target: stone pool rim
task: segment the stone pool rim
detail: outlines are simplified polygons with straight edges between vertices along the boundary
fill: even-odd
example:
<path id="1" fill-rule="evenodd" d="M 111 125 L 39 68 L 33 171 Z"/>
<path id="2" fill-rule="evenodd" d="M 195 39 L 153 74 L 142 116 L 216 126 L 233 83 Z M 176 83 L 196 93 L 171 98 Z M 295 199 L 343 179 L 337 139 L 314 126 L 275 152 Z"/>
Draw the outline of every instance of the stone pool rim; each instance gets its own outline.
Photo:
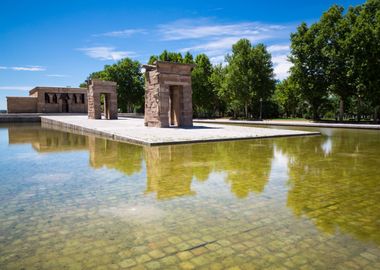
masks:
<path id="1" fill-rule="evenodd" d="M 160 146 L 171 145 L 186 144 L 203 143 L 222 142 L 233 141 L 252 140 L 261 139 L 282 138 L 289 137 L 312 136 L 321 136 L 320 132 L 303 131 L 285 130 L 280 130 L 284 132 L 279 134 L 265 135 L 249 136 L 233 137 L 211 138 L 184 140 L 172 140 L 156 142 L 147 141 L 142 138 L 138 139 L 120 135 L 105 131 L 87 127 L 76 124 L 65 122 L 50 118 L 49 116 L 43 115 L 40 116 L 41 122 L 41 126 L 45 128 L 56 129 L 82 135 L 91 135 L 116 141 L 146 146 Z M 215 123 L 214 126 L 225 127 L 229 125 Z M 241 128 L 256 129 L 253 127 L 243 127 Z M 121 119 L 136 119 L 132 118 L 124 117 Z M 120 120 L 111 120 L 115 122 Z M 179 128 L 183 130 L 188 128 Z M 146 128 L 149 129 L 157 129 L 155 128 Z M 64 117 L 62 114 L 60 117 Z M 263 129 L 262 127 L 257 129 Z M 161 130 L 166 130 L 162 128 Z"/>

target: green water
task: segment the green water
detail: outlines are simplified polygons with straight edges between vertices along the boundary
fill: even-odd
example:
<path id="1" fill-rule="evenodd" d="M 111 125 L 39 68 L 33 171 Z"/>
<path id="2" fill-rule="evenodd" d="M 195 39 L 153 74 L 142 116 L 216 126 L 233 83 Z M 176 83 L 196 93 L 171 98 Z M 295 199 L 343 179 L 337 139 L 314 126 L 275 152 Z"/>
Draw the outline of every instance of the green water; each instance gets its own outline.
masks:
<path id="1" fill-rule="evenodd" d="M 282 138 L 233 142 L 155 147 L 144 147 L 120 143 L 98 138 L 45 129 L 37 125 L 1 125 L 0 133 L 0 269 L 268 269 L 380 269 L 380 132 L 337 129 L 320 129 L 323 136 Z"/>

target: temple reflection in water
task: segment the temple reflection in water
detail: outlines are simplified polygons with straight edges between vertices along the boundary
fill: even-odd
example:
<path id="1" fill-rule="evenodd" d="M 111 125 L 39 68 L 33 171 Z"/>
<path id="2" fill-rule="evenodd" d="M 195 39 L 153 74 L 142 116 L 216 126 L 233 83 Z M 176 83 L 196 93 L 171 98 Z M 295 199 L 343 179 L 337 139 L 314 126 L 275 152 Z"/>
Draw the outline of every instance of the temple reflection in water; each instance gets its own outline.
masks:
<path id="1" fill-rule="evenodd" d="M 31 144 L 34 149 L 41 153 L 71 151 L 89 151 L 89 164 L 94 168 L 103 168 L 114 169 L 128 176 L 146 171 L 146 183 L 145 194 L 155 196 L 158 200 L 178 198 L 184 196 L 196 196 L 197 192 L 193 184 L 207 182 L 213 172 L 224 176 L 222 180 L 236 198 L 247 198 L 251 194 L 259 196 L 263 193 L 273 171 L 273 162 L 278 154 L 285 157 L 284 171 L 277 172 L 286 175 L 282 184 L 286 190 L 286 206 L 296 217 L 309 219 L 322 231 L 333 234 L 338 230 L 362 240 L 370 241 L 380 244 L 380 237 L 378 221 L 380 220 L 380 197 L 378 179 L 373 177 L 379 165 L 378 157 L 377 140 L 362 139 L 363 133 L 337 130 L 327 136 L 297 138 L 294 144 L 294 138 L 286 138 L 271 140 L 166 146 L 158 147 L 145 147 L 117 142 L 91 136 L 84 136 L 37 127 L 24 129 L 22 124 L 8 128 L 9 144 Z"/>
<path id="2" fill-rule="evenodd" d="M 152 147 L 146 147 L 112 141 L 92 136 L 86 136 L 37 127 L 33 129 L 25 129 L 19 126 L 9 127 L 9 144 L 30 143 L 36 151 L 43 153 L 48 152 L 79 151 L 88 150 L 90 165 L 94 168 L 105 167 L 109 169 L 115 169 L 127 175 L 131 175 L 143 171 L 143 165 L 145 161 L 147 183 L 146 188 L 146 193 L 156 193 L 157 199 L 165 199 L 187 195 L 194 195 L 196 191 L 192 190 L 192 181 L 206 181 L 212 172 L 221 173 L 226 173 L 226 183 L 230 186 L 231 192 L 240 198 L 245 198 L 251 193 L 258 193 L 262 192 L 269 178 L 273 156 L 273 145 L 268 141 L 258 141 L 250 145 L 251 149 L 247 152 L 246 145 L 239 142 L 230 142 L 214 144 L 200 144 Z"/>

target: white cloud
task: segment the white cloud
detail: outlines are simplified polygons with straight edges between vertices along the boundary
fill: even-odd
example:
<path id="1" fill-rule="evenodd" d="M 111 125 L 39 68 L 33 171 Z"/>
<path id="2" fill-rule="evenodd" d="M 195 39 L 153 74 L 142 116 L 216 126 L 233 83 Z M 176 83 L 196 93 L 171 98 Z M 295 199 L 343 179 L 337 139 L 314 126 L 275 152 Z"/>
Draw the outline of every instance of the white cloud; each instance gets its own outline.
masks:
<path id="1" fill-rule="evenodd" d="M 11 91 L 28 91 L 32 89 L 34 87 L 28 86 L 0 86 L 0 90 Z"/>
<path id="2" fill-rule="evenodd" d="M 98 34 L 92 35 L 98 37 L 100 36 L 111 37 L 129 37 L 135 34 L 144 34 L 147 32 L 143 29 L 123 29 L 125 30 L 114 31 Z"/>
<path id="3" fill-rule="evenodd" d="M 267 47 L 268 51 L 272 53 L 287 51 L 290 51 L 290 46 L 287 44 L 280 45 L 278 44 L 276 45 L 272 45 Z"/>
<path id="4" fill-rule="evenodd" d="M 60 78 L 69 77 L 69 75 L 59 74 L 49 74 L 45 76 L 51 77 L 55 77 Z"/>
<path id="5" fill-rule="evenodd" d="M 267 38 L 267 36 L 261 35 L 258 35 L 254 36 L 250 36 L 232 37 L 228 37 L 210 41 L 205 43 L 201 44 L 191 47 L 180 49 L 181 52 L 192 51 L 203 51 L 210 55 L 214 55 L 219 54 L 231 49 L 232 45 L 242 38 L 246 38 L 248 39 L 253 43 Z"/>
<path id="6" fill-rule="evenodd" d="M 126 57 L 133 57 L 137 56 L 135 52 L 129 51 L 118 51 L 113 47 L 89 47 L 87 48 L 79 48 L 78 50 L 82 51 L 88 56 L 95 59 L 104 60 L 119 60 Z"/>
<path id="7" fill-rule="evenodd" d="M 274 44 L 272 45 L 267 47 L 268 51 L 272 54 L 272 60 L 274 67 L 274 72 L 276 76 L 277 79 L 282 80 L 288 77 L 289 75 L 289 71 L 292 65 L 292 63 L 288 61 L 288 56 L 290 52 L 290 45 L 288 44 Z"/>
<path id="8" fill-rule="evenodd" d="M 205 53 L 210 57 L 210 61 L 214 64 L 222 63 L 225 66 L 225 55 L 231 52 L 232 45 L 242 38 L 246 38 L 253 44 L 260 42 L 264 43 L 268 41 L 277 43 L 267 47 L 268 50 L 273 56 L 272 60 L 274 65 L 274 71 L 277 79 L 282 79 L 288 77 L 288 71 L 291 65 L 287 60 L 287 55 L 290 50 L 288 42 L 290 32 L 294 29 L 294 25 L 286 24 L 283 25 L 254 22 L 230 23 L 226 24 L 213 22 L 208 19 L 198 18 L 197 19 L 183 20 L 175 21 L 171 23 L 158 26 L 158 30 L 161 40 L 166 41 L 178 41 L 190 43 L 191 46 L 184 47 L 178 50 L 184 52 L 189 51 L 195 53 Z"/>
<path id="9" fill-rule="evenodd" d="M 41 66 L 37 66 L 31 65 L 33 66 L 14 66 L 12 67 L 0 66 L 0 70 L 4 70 L 9 69 L 16 71 L 45 71 L 46 69 L 46 68 Z"/>
<path id="10" fill-rule="evenodd" d="M 260 35 L 260 34 L 265 32 L 269 33 L 271 32 L 280 30 L 286 27 L 279 25 L 274 25 L 264 24 L 256 22 L 250 22 L 231 24 L 210 24 L 207 20 L 203 19 L 198 19 L 196 20 L 180 20 L 169 24 L 161 25 L 158 28 L 163 40 L 174 40 L 197 39 L 214 37 L 231 36 L 235 36 L 239 37 Z M 202 23 L 205 25 L 200 25 Z"/>
<path id="11" fill-rule="evenodd" d="M 214 65 L 220 64 L 224 65 L 226 64 L 225 59 L 225 55 L 216 55 L 218 56 L 214 56 L 210 58 L 210 62 Z"/>
<path id="12" fill-rule="evenodd" d="M 272 61 L 274 66 L 274 72 L 276 76 L 277 79 L 282 80 L 288 77 L 289 75 L 289 69 L 291 68 L 292 64 L 292 63 L 288 61 L 288 57 L 287 54 L 282 54 L 284 55 L 279 55 L 272 57 Z"/>
<path id="13" fill-rule="evenodd" d="M 9 68 L 16 71 L 44 71 L 47 69 L 41 66 L 14 66 Z"/>

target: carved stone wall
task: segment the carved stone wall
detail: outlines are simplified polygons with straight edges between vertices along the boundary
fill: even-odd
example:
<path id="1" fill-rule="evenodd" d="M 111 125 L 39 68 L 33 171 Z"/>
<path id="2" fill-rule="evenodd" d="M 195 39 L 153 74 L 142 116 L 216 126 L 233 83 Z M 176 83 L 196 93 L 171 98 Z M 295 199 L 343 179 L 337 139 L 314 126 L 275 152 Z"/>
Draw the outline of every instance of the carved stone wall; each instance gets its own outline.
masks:
<path id="1" fill-rule="evenodd" d="M 89 82 L 87 97 L 88 95 L 88 119 L 101 119 L 101 96 L 103 93 L 105 97 L 104 106 L 104 114 L 106 119 L 118 119 L 117 98 L 117 92 L 116 88 L 117 86 L 116 82 L 98 80 L 94 79 Z"/>
<path id="2" fill-rule="evenodd" d="M 193 121 L 191 77 L 191 71 L 194 65 L 190 64 L 182 64 L 158 61 L 151 65 L 144 65 L 145 70 L 145 109 L 144 122 L 146 126 L 153 127 L 168 127 L 172 126 L 185 127 L 193 126 Z"/>
<path id="3" fill-rule="evenodd" d="M 29 91 L 29 97 L 7 97 L 7 103 L 8 113 L 87 113 L 87 90 L 84 88 L 58 87 L 42 87 L 38 86 Z"/>

